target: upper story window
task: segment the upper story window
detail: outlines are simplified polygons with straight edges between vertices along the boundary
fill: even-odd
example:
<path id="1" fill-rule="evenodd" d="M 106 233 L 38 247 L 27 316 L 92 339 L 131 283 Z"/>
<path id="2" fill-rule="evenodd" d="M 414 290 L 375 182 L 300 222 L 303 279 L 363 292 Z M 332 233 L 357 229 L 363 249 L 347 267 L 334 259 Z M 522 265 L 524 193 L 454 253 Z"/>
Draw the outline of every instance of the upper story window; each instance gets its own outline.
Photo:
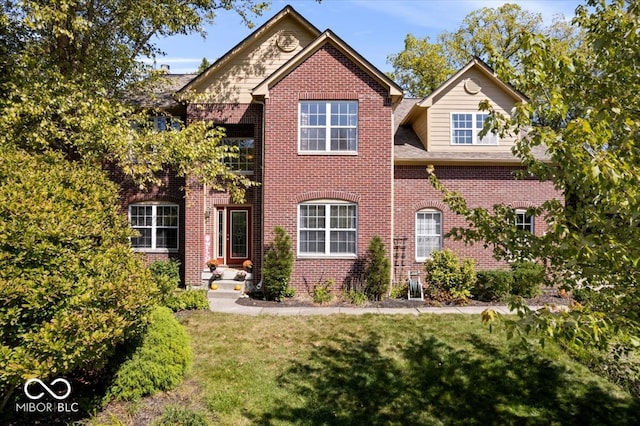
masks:
<path id="1" fill-rule="evenodd" d="M 153 124 L 153 128 L 157 131 L 180 130 L 181 128 L 181 122 L 178 117 L 160 116 L 153 116 L 150 118 Z"/>
<path id="2" fill-rule="evenodd" d="M 252 173 L 254 170 L 254 138 L 249 138 L 234 137 L 232 138 L 223 138 L 222 143 L 227 145 L 236 146 L 238 149 L 236 158 L 228 158 L 224 160 L 228 167 L 235 171 L 248 173 Z"/>
<path id="3" fill-rule="evenodd" d="M 498 145 L 498 134 L 489 133 L 482 138 L 478 134 L 482 129 L 484 121 L 489 115 L 485 113 L 467 113 L 455 112 L 451 114 L 451 144 L 456 145 Z"/>
<path id="4" fill-rule="evenodd" d="M 421 210 L 416 213 L 416 230 L 415 234 L 416 242 L 416 261 L 422 262 L 431 257 L 433 251 L 442 250 L 442 216 L 440 211 L 428 209 Z"/>
<path id="5" fill-rule="evenodd" d="M 339 201 L 317 201 L 299 204 L 298 249 L 298 253 L 302 256 L 356 256 L 357 229 L 357 205 Z"/>
<path id="6" fill-rule="evenodd" d="M 134 249 L 145 250 L 178 250 L 179 212 L 179 206 L 174 204 L 148 203 L 141 203 L 129 205 L 129 220 L 132 228 L 139 232 L 141 236 L 131 238 L 131 244 Z"/>
<path id="7" fill-rule="evenodd" d="M 516 210 L 516 220 L 515 224 L 518 229 L 524 230 L 529 232 L 534 233 L 534 216 L 527 214 L 527 210 Z"/>
<path id="8" fill-rule="evenodd" d="M 358 101 L 300 101 L 299 106 L 299 151 L 306 153 L 356 153 L 358 142 Z"/>

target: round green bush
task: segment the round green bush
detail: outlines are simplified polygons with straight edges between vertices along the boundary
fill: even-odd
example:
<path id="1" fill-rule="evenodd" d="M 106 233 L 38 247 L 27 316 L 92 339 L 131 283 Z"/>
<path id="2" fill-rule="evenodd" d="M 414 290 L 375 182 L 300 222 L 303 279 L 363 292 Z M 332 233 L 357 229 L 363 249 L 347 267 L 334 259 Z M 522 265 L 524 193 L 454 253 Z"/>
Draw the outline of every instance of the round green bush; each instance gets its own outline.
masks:
<path id="1" fill-rule="evenodd" d="M 485 270 L 477 272 L 476 276 L 477 278 L 472 291 L 473 297 L 481 301 L 496 301 L 503 300 L 510 294 L 514 279 L 512 270 Z"/>
<path id="2" fill-rule="evenodd" d="M 542 265 L 532 262 L 516 262 L 511 265 L 513 274 L 512 294 L 526 298 L 532 298 L 542 293 L 542 286 L 546 283 L 545 274 L 545 270 Z"/>
<path id="3" fill-rule="evenodd" d="M 181 383 L 185 374 L 192 362 L 193 356 L 188 335 L 182 325 L 178 322 L 169 308 L 160 306 L 155 308 L 151 315 L 151 322 L 148 327 L 140 345 L 135 350 L 130 358 L 120 365 L 113 382 L 106 393 L 106 400 L 133 400 L 162 391 L 166 391 L 174 388 Z"/>

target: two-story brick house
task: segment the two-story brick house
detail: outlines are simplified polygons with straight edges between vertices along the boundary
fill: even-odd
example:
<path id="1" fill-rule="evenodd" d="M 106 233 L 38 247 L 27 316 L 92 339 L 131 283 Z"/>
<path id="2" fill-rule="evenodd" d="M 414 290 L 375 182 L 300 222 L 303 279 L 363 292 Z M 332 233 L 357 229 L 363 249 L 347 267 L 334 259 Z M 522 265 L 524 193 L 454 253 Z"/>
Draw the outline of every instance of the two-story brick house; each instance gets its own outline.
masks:
<path id="1" fill-rule="evenodd" d="M 513 141 L 490 136 L 481 139 L 476 135 L 484 120 L 477 107 L 481 99 L 490 99 L 495 106 L 507 114 L 516 103 L 527 99 L 499 80 L 485 64 L 475 59 L 425 99 L 403 99 L 403 90 L 330 30 L 320 31 L 288 5 L 198 76 L 171 76 L 178 89 L 172 99 L 164 98 L 162 106 L 190 123 L 201 119 L 226 128 L 227 142 L 239 146 L 240 157 L 231 165 L 261 184 L 248 190 L 245 204 L 233 205 L 228 194 L 210 191 L 195 182 L 178 182 L 168 175 L 164 186 L 145 193 L 128 193 L 127 200 L 132 227 L 144 231 L 144 238 L 133 240 L 134 249 L 149 253 L 151 259 L 175 256 L 183 262 L 186 283 L 200 283 L 207 259 L 216 258 L 224 265 L 235 266 L 251 258 L 258 278 L 265 247 L 273 239 L 273 227 L 282 226 L 294 241 L 295 259 L 292 285 L 303 291 L 307 282 L 333 278 L 339 285 L 358 274 L 360 261 L 374 235 L 381 236 L 393 261 L 396 275 L 419 269 L 432 250 L 451 247 L 463 257 L 474 257 L 482 268 L 496 265 L 489 252 L 478 246 L 466 247 L 442 238 L 451 227 L 464 225 L 462 220 L 448 210 L 430 184 L 424 166 L 433 164 L 439 177 L 448 186 L 463 193 L 472 205 L 489 207 L 502 201 L 524 209 L 558 195 L 550 184 L 529 180 L 514 180 L 513 171 L 522 167 L 510 151 Z M 522 214 L 520 226 L 544 233 L 543 223 Z M 185 185 L 190 189 L 185 194 L 178 189 Z"/>

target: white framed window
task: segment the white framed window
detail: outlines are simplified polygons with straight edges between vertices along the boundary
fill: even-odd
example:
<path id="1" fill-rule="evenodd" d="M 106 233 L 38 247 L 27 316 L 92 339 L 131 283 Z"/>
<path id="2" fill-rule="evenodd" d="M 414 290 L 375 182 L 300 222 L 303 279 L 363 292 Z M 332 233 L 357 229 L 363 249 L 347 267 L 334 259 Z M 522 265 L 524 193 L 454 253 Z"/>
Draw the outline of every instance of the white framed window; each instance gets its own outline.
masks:
<path id="1" fill-rule="evenodd" d="M 238 149 L 236 158 L 228 158 L 224 160 L 228 167 L 237 172 L 251 174 L 254 170 L 254 157 L 255 153 L 254 148 L 255 143 L 253 138 L 245 137 L 232 137 L 230 138 L 225 138 L 221 141 L 224 144 L 237 147 Z"/>
<path id="2" fill-rule="evenodd" d="M 425 209 L 416 213 L 415 241 L 416 251 L 416 261 L 422 262 L 431 257 L 432 252 L 442 249 L 442 215 L 439 210 Z"/>
<path id="3" fill-rule="evenodd" d="M 299 101 L 299 152 L 304 153 L 356 153 L 358 142 L 358 101 Z"/>
<path id="4" fill-rule="evenodd" d="M 529 232 L 534 233 L 534 216 L 527 214 L 527 210 L 519 209 L 515 211 L 516 215 L 516 219 L 515 224 L 518 229 L 524 230 Z"/>
<path id="5" fill-rule="evenodd" d="M 453 112 L 450 114 L 451 138 L 451 145 L 498 145 L 498 135 L 490 132 L 482 138 L 478 135 L 483 127 L 484 121 L 489 115 L 485 113 Z"/>
<path id="6" fill-rule="evenodd" d="M 143 251 L 146 250 L 178 250 L 179 234 L 179 206 L 174 204 L 152 203 L 138 203 L 129 206 L 129 220 L 131 227 L 140 233 L 140 236 L 131 238 L 131 245 L 134 249 Z"/>
<path id="7" fill-rule="evenodd" d="M 157 132 L 172 130 L 181 130 L 181 121 L 178 117 L 168 116 L 151 116 L 150 119 L 153 125 L 153 127 Z"/>
<path id="8" fill-rule="evenodd" d="M 313 257 L 334 256 L 355 256 L 357 252 L 356 242 L 357 238 L 357 204 L 338 201 L 316 201 L 299 204 L 298 209 L 298 255 L 303 256 Z"/>

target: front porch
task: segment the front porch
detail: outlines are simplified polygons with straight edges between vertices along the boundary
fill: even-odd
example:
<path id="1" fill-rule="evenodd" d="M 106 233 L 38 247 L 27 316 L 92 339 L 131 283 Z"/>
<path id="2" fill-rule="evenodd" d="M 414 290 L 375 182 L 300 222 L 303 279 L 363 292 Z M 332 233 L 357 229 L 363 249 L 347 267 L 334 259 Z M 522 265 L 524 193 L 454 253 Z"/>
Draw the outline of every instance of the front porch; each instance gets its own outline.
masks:
<path id="1" fill-rule="evenodd" d="M 246 292 L 253 291 L 255 286 L 253 282 L 253 273 L 230 267 L 221 266 L 212 271 L 201 271 L 201 281 L 203 288 L 208 288 L 208 298 L 225 298 L 236 299 L 244 296 Z"/>

